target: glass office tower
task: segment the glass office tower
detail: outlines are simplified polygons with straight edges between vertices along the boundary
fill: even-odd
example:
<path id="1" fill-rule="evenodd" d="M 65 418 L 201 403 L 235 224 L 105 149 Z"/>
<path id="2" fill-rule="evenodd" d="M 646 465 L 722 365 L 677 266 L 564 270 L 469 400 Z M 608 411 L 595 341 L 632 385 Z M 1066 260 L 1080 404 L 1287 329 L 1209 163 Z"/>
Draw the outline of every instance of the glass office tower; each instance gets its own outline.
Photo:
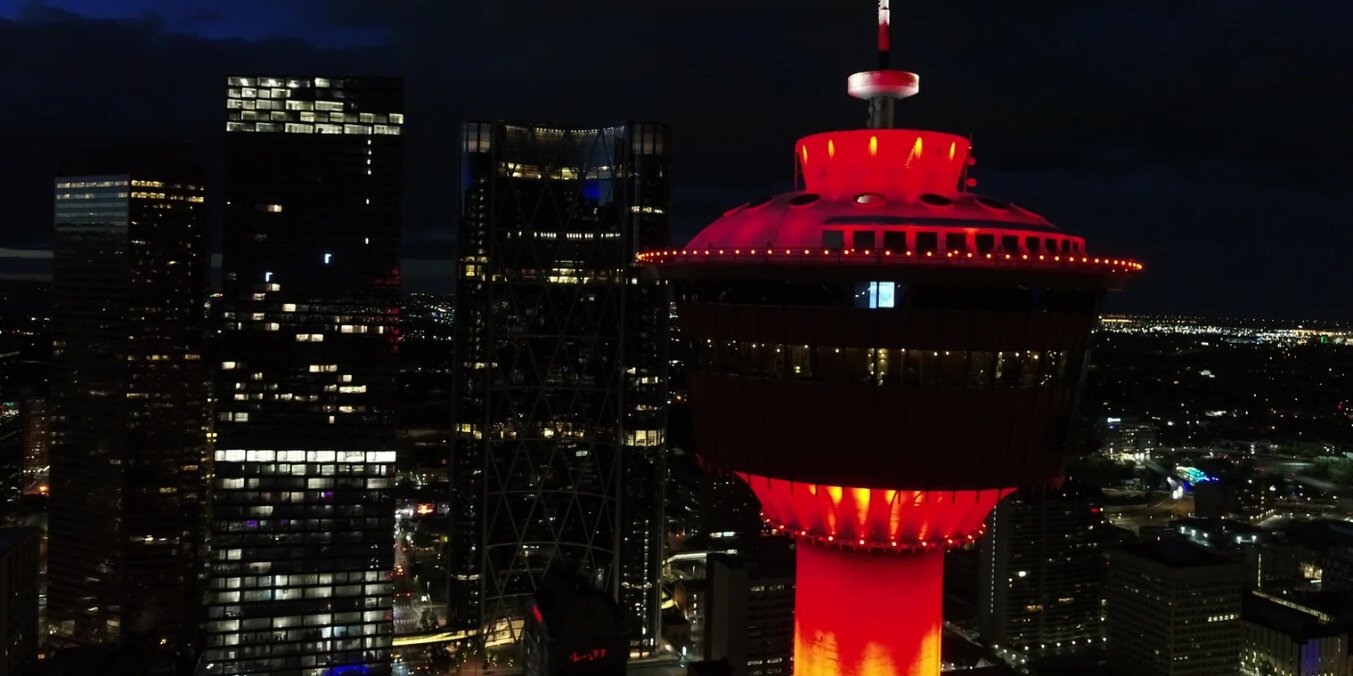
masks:
<path id="1" fill-rule="evenodd" d="M 217 428 L 209 574 L 206 674 L 381 674 L 390 672 L 394 511 L 395 415 L 398 400 L 400 179 L 401 175 L 402 83 L 394 78 L 228 77 L 226 114 L 223 292 L 216 384 Z"/>
<path id="2" fill-rule="evenodd" d="M 55 183 L 53 358 L 50 466 L 49 602 L 47 612 L 55 644 L 115 645 L 147 654 L 150 668 L 167 672 L 180 660 L 191 662 L 200 606 L 198 578 L 207 435 L 207 385 L 202 361 L 205 333 L 202 309 L 206 264 L 203 248 L 203 179 L 186 145 L 157 145 L 78 151 L 67 158 Z"/>
<path id="3" fill-rule="evenodd" d="M 669 174 L 668 131 L 657 124 L 624 124 L 601 128 L 565 128 L 498 122 L 474 122 L 462 127 L 460 230 L 455 331 L 456 373 L 453 422 L 451 556 L 451 619 L 459 629 L 482 630 L 485 647 L 510 646 L 519 639 L 530 595 L 549 567 L 566 566 L 585 575 L 619 601 L 633 650 L 642 655 L 654 646 L 658 619 L 657 579 L 662 545 L 662 472 L 667 394 L 664 325 L 668 308 L 665 286 L 640 278 L 632 262 L 638 249 L 665 245 L 668 235 Z"/>

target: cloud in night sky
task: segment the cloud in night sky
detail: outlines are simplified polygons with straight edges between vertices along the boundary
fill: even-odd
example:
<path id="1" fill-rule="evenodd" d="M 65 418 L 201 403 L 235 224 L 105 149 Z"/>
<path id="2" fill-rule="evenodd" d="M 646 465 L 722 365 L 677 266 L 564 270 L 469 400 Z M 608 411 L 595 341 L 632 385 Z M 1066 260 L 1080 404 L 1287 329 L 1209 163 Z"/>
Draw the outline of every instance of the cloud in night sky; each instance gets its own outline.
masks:
<path id="1" fill-rule="evenodd" d="M 594 124 L 627 119 L 657 120 L 673 125 L 676 227 L 681 238 L 748 196 L 790 188 L 792 141 L 805 133 L 862 124 L 864 108 L 843 94 L 846 74 L 872 65 L 872 2 L 621 2 L 617 0 L 482 2 L 435 0 L 237 0 L 228 4 L 198 0 L 48 0 L 42 3 L 0 0 L 0 80 L 6 88 L 0 130 L 9 143 L 0 161 L 0 246 L 44 247 L 50 240 L 50 179 L 62 155 L 73 145 L 170 137 L 192 138 L 218 182 L 226 72 L 362 73 L 403 75 L 408 91 L 406 237 L 410 249 L 449 257 L 456 213 L 445 188 L 454 181 L 456 124 L 464 119 L 499 118 Z M 1090 240 L 1091 249 L 1146 258 L 1149 270 L 1120 300 L 1121 309 L 1353 318 L 1353 288 L 1341 253 L 1350 250 L 1353 105 L 1346 68 L 1353 60 L 1353 3 L 1306 0 L 1144 0 L 1114 2 L 894 2 L 896 64 L 922 74 L 922 93 L 898 109 L 904 124 L 972 135 L 981 191 L 1016 200 Z"/>

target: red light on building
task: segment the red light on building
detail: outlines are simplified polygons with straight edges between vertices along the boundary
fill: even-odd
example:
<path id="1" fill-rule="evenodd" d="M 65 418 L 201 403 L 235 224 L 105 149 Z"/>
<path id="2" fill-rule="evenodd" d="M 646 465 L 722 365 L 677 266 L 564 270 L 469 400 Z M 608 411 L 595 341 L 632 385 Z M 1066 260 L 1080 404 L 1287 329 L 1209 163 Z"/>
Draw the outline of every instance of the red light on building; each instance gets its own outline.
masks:
<path id="1" fill-rule="evenodd" d="M 761 503 L 764 516 L 774 530 L 800 533 L 803 539 L 823 541 L 850 541 L 860 548 L 901 549 L 944 545 L 946 540 L 963 539 L 981 532 L 986 515 L 1011 489 L 976 491 L 939 491 L 932 495 L 924 491 L 903 491 L 887 489 L 856 488 L 808 484 L 737 473 L 749 485 Z"/>
<path id="2" fill-rule="evenodd" d="M 570 653 L 568 658 L 572 663 L 589 662 L 595 662 L 605 659 L 607 652 L 605 648 L 602 648 L 580 653 L 576 652 Z"/>

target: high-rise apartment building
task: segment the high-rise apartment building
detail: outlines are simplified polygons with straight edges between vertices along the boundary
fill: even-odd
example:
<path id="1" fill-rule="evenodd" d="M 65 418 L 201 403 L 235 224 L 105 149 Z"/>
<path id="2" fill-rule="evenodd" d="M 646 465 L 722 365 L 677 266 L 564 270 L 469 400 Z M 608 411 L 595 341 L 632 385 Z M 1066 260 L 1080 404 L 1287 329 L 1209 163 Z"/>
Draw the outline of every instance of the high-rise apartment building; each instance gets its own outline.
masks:
<path id="1" fill-rule="evenodd" d="M 1067 490 L 1042 495 L 1017 493 L 1002 500 L 988 519 L 988 538 L 982 541 L 979 568 L 979 628 L 985 641 L 1006 658 L 1016 664 L 1045 655 L 1075 653 L 1103 646 L 1102 607 L 1105 567 L 1102 549 L 1108 530 L 1099 504 L 1086 492 Z"/>
<path id="2" fill-rule="evenodd" d="M 1109 551 L 1106 597 L 1106 630 L 1109 666 L 1123 676 L 1230 676 L 1238 673 L 1243 636 L 1240 616 L 1242 597 L 1242 565 L 1174 537 Z"/>
<path id="3" fill-rule="evenodd" d="M 106 644 L 155 653 L 155 668 L 172 668 L 175 659 L 191 660 L 200 604 L 198 579 L 205 454 L 207 385 L 202 359 L 205 337 L 202 309 L 206 264 L 203 248 L 203 180 L 186 145 L 162 145 L 80 151 L 68 157 L 55 184 L 53 359 L 50 466 L 49 597 L 47 616 L 55 643 Z"/>
<path id="4" fill-rule="evenodd" d="M 462 195 L 455 332 L 456 357 L 451 539 L 452 619 L 461 629 L 484 630 L 483 641 L 492 647 L 518 641 L 527 599 L 550 566 L 566 562 L 589 574 L 594 584 L 618 600 L 633 649 L 640 654 L 654 648 L 658 621 L 658 577 L 662 544 L 662 459 L 667 391 L 663 323 L 669 308 L 663 286 L 641 278 L 633 263 L 637 250 L 664 245 L 668 232 L 669 172 L 667 129 L 659 125 L 630 123 L 590 129 L 477 121 L 463 126 L 461 156 Z"/>
<path id="5" fill-rule="evenodd" d="M 396 79 L 233 76 L 227 79 L 223 288 L 216 383 L 217 411 L 205 673 L 217 674 L 389 673 L 391 658 L 391 628 L 398 348 L 402 83 Z"/>

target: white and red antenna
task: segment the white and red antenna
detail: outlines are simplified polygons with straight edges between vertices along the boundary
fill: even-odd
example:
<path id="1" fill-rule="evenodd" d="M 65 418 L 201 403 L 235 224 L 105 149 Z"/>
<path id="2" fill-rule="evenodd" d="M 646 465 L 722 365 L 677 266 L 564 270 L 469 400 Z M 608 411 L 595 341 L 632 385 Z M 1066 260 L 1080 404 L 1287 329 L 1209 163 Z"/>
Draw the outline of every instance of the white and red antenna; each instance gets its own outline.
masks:
<path id="1" fill-rule="evenodd" d="M 891 128 L 893 124 L 894 101 L 909 97 L 919 92 L 919 76 L 914 73 L 890 69 L 889 59 L 890 45 L 890 17 L 889 0 L 878 0 L 878 46 L 879 66 L 877 70 L 855 73 L 848 78 L 848 92 L 851 96 L 870 101 L 869 128 Z"/>
<path id="2" fill-rule="evenodd" d="M 890 33 L 890 13 L 888 0 L 878 0 L 878 40 L 879 68 L 886 71 L 889 67 Z"/>

